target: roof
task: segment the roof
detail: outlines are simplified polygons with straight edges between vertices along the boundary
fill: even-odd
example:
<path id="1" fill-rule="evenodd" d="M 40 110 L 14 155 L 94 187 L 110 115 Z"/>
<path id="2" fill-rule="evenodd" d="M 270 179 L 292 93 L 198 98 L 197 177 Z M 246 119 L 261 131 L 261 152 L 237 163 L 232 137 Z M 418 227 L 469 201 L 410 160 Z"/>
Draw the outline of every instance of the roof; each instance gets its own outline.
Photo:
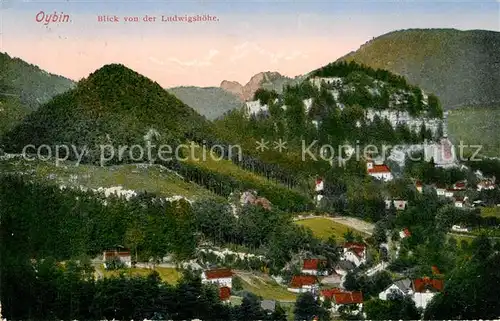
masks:
<path id="1" fill-rule="evenodd" d="M 211 279 L 228 278 L 233 276 L 231 269 L 216 269 L 214 270 L 209 270 L 205 271 L 205 275 L 207 279 Z"/>
<path id="2" fill-rule="evenodd" d="M 303 269 L 312 270 L 317 270 L 320 264 L 320 263 L 325 262 L 324 260 L 316 259 L 305 259 L 303 263 Z"/>
<path id="3" fill-rule="evenodd" d="M 231 294 L 231 289 L 228 287 L 221 287 L 219 290 L 219 298 L 223 301 L 228 300 L 230 298 Z"/>
<path id="4" fill-rule="evenodd" d="M 313 285 L 317 283 L 318 281 L 316 276 L 310 275 L 296 275 L 292 277 L 291 283 L 291 287 L 294 288 L 301 288 L 302 286 L 309 285 Z"/>
<path id="5" fill-rule="evenodd" d="M 465 188 L 466 186 L 466 182 L 461 181 L 463 182 L 458 182 L 454 184 L 454 187 L 457 188 Z"/>
<path id="6" fill-rule="evenodd" d="M 415 184 L 416 184 L 417 187 L 422 187 L 423 185 L 423 183 L 419 180 L 417 180 Z"/>
<path id="7" fill-rule="evenodd" d="M 435 265 L 431 267 L 433 275 L 434 274 L 441 274 L 440 271 L 437 266 L 436 267 Z"/>
<path id="8" fill-rule="evenodd" d="M 434 279 L 426 278 L 421 278 L 413 281 L 413 284 L 415 292 L 426 292 L 427 290 L 436 291 L 442 291 L 444 287 L 444 283 L 443 280 Z"/>
<path id="9" fill-rule="evenodd" d="M 263 310 L 272 311 L 274 312 L 276 308 L 276 301 L 274 300 L 262 300 L 261 303 L 261 307 Z"/>
<path id="10" fill-rule="evenodd" d="M 121 250 L 123 251 L 104 251 L 104 256 L 107 257 L 116 257 L 114 256 L 122 257 L 126 257 L 131 256 L 131 252 L 129 251 L 125 251 Z"/>
<path id="11" fill-rule="evenodd" d="M 411 236 L 411 233 L 408 228 L 407 228 L 403 229 L 403 231 L 404 235 L 408 237 Z"/>
<path id="12" fill-rule="evenodd" d="M 344 249 L 347 249 L 355 253 L 358 257 L 362 255 L 366 247 L 366 245 L 362 243 L 357 243 L 349 242 L 344 244 Z"/>
<path id="13" fill-rule="evenodd" d="M 363 297 L 362 292 L 356 291 L 358 292 L 353 292 L 333 291 L 333 293 L 331 293 L 331 300 L 337 304 L 356 304 L 363 303 Z"/>
<path id="14" fill-rule="evenodd" d="M 327 289 L 321 290 L 320 294 L 324 297 L 330 299 L 332 299 L 334 294 L 338 293 L 342 293 L 343 291 L 342 289 L 338 288 L 333 288 L 331 289 Z"/>
<path id="15" fill-rule="evenodd" d="M 337 269 L 339 268 L 345 271 L 353 270 L 356 267 L 354 263 L 350 261 L 344 260 L 340 260 L 336 267 Z"/>
<path id="16" fill-rule="evenodd" d="M 393 283 L 395 285 L 402 291 L 405 293 L 412 288 L 411 287 L 412 283 L 410 279 L 406 278 L 404 279 L 398 280 Z"/>
<path id="17" fill-rule="evenodd" d="M 368 168 L 368 173 L 390 173 L 390 170 L 388 166 L 384 164 L 380 165 L 373 165 L 373 167 L 369 169 Z"/>
<path id="18" fill-rule="evenodd" d="M 263 197 L 259 197 L 254 201 L 254 205 L 261 205 L 264 209 L 269 210 L 271 209 L 271 204 L 269 200 Z"/>

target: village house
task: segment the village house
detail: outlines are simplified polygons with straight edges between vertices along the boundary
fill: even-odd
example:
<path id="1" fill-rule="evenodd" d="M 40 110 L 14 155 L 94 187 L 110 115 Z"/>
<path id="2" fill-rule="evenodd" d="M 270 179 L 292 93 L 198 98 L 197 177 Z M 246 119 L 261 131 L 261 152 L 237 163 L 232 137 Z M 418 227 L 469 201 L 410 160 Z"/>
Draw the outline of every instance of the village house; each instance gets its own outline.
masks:
<path id="1" fill-rule="evenodd" d="M 248 204 L 255 205 L 259 205 L 263 207 L 263 208 L 267 210 L 271 210 L 271 205 L 270 201 L 263 197 L 258 197 L 256 191 L 246 191 L 244 192 L 243 192 L 240 198 L 240 204 L 243 206 Z"/>
<path id="2" fill-rule="evenodd" d="M 465 181 L 459 181 L 461 182 L 457 182 L 453 185 L 453 189 L 457 191 L 461 191 L 466 190 L 466 186 L 467 182 Z"/>
<path id="3" fill-rule="evenodd" d="M 455 191 L 454 189 L 447 189 L 445 190 L 445 194 L 444 196 L 448 198 L 453 198 Z"/>
<path id="4" fill-rule="evenodd" d="M 417 308 L 422 308 L 424 309 L 436 293 L 442 291 L 444 286 L 443 281 L 438 279 L 422 278 L 412 281 L 406 278 L 396 281 L 378 295 L 379 299 L 384 300 L 388 300 L 391 294 L 402 295 L 409 295 L 415 303 Z M 433 273 L 439 274 L 437 267 L 433 267 Z"/>
<path id="5" fill-rule="evenodd" d="M 226 286 L 225 286 L 219 288 L 219 297 L 222 302 L 229 302 L 231 295 L 231 288 Z"/>
<path id="6" fill-rule="evenodd" d="M 323 179 L 322 178 L 318 178 L 315 183 L 315 189 L 316 197 L 315 199 L 317 203 L 318 205 L 319 203 L 323 197 L 324 183 Z"/>
<path id="7" fill-rule="evenodd" d="M 121 250 L 112 250 L 104 251 L 103 254 L 103 258 L 104 266 L 107 270 L 109 268 L 107 264 L 110 261 L 108 260 L 117 259 L 125 265 L 123 266 L 130 268 L 132 265 L 131 253 L 129 250 L 123 249 L 119 249 Z"/>
<path id="8" fill-rule="evenodd" d="M 343 252 L 340 259 L 352 262 L 357 267 L 358 267 L 362 264 L 366 263 L 367 259 L 367 252 L 366 245 L 362 243 L 345 243 L 343 246 Z"/>
<path id="9" fill-rule="evenodd" d="M 206 283 L 204 284 L 210 283 L 218 285 L 219 288 L 226 287 L 230 289 L 232 288 L 232 282 L 233 272 L 229 269 L 214 269 L 212 270 L 207 270 L 203 272 L 201 276 L 202 280 L 202 283 Z"/>
<path id="10" fill-rule="evenodd" d="M 463 208 L 465 207 L 468 200 L 468 198 L 466 197 L 457 197 L 454 199 L 454 203 L 455 207 L 459 208 Z"/>
<path id="11" fill-rule="evenodd" d="M 393 176 L 388 166 L 384 164 L 377 165 L 372 161 L 374 160 L 368 160 L 366 164 L 367 165 L 367 169 L 368 175 L 369 175 L 377 179 L 385 181 L 389 181 L 393 180 Z"/>
<path id="12" fill-rule="evenodd" d="M 407 206 L 407 201 L 403 200 L 385 200 L 385 203 L 386 209 L 390 209 L 393 204 L 396 210 L 405 210 Z"/>
<path id="13" fill-rule="evenodd" d="M 444 283 L 443 280 L 426 278 L 427 277 L 423 278 L 417 279 L 413 281 L 413 293 L 412 298 L 415 303 L 417 308 L 421 308 L 425 309 L 427 305 L 437 293 L 442 291 L 444 287 Z"/>
<path id="14" fill-rule="evenodd" d="M 399 232 L 399 235 L 401 239 L 403 239 L 411 236 L 411 233 L 408 228 L 405 228 Z"/>
<path id="15" fill-rule="evenodd" d="M 316 276 L 312 275 L 295 275 L 294 277 L 293 275 L 289 288 L 288 286 L 288 291 L 296 293 L 299 293 L 310 292 L 315 295 L 318 292 L 319 286 L 318 280 Z"/>
<path id="16" fill-rule="evenodd" d="M 467 227 L 463 227 L 459 225 L 453 225 L 451 229 L 452 231 L 457 232 L 463 232 L 467 233 L 471 231 L 471 229 Z"/>
<path id="17" fill-rule="evenodd" d="M 340 274 L 335 271 L 333 271 L 333 272 L 321 279 L 320 283 L 324 285 L 341 285 L 343 281 L 343 275 Z M 351 262 L 348 263 L 352 264 L 352 268 L 356 268 L 355 267 Z M 344 275 L 348 273 L 346 271 Z"/>
<path id="18" fill-rule="evenodd" d="M 483 179 L 485 180 L 481 180 L 477 185 L 477 191 L 487 190 L 491 190 L 495 189 L 495 184 L 493 180 L 487 179 Z"/>
<path id="19" fill-rule="evenodd" d="M 313 275 L 327 275 L 328 273 L 326 270 L 326 260 L 316 259 L 304 259 L 303 264 L 302 270 L 302 274 Z"/>
<path id="20" fill-rule="evenodd" d="M 438 196 L 445 196 L 446 192 L 446 187 L 445 187 L 441 185 L 437 185 L 436 187 L 435 185 L 435 189 Z"/>
<path id="21" fill-rule="evenodd" d="M 415 186 L 418 192 L 421 193 L 423 192 L 423 185 L 421 181 L 416 181 Z"/>
<path id="22" fill-rule="evenodd" d="M 338 288 L 331 289 L 325 289 L 320 292 L 320 301 L 330 300 L 332 305 L 331 308 L 331 312 L 338 313 L 341 307 L 345 306 L 349 307 L 350 314 L 356 314 L 361 313 L 363 306 L 363 297 L 362 292 L 357 291 L 353 292 L 346 291 Z"/>
<path id="23" fill-rule="evenodd" d="M 411 295 L 413 294 L 412 283 L 410 279 L 406 278 L 404 279 L 398 280 L 396 281 L 383 291 L 379 293 L 378 297 L 382 300 L 388 300 L 388 296 L 391 294 L 398 294 L 403 296 L 407 295 Z"/>
<path id="24" fill-rule="evenodd" d="M 348 272 L 353 270 L 356 269 L 356 265 L 352 262 L 347 260 L 340 260 L 336 265 L 334 268 L 335 273 L 341 276 L 342 277 L 346 275 L 347 275 Z"/>

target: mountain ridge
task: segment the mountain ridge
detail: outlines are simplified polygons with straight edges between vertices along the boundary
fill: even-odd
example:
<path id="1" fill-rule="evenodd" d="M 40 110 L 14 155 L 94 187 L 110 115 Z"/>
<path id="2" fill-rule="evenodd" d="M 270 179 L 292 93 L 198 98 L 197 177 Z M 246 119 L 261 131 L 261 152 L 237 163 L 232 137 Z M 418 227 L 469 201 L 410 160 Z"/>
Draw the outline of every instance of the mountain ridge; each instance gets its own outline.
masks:
<path id="1" fill-rule="evenodd" d="M 393 31 L 372 39 L 361 46 L 358 50 L 351 52 L 336 61 L 353 61 L 375 68 L 385 69 L 405 77 L 411 82 L 439 96 L 446 109 L 450 109 L 462 106 L 473 105 L 492 104 L 500 101 L 500 94 L 496 88 L 500 87 L 500 32 L 488 30 L 460 30 L 449 28 L 445 29 L 407 29 Z"/>

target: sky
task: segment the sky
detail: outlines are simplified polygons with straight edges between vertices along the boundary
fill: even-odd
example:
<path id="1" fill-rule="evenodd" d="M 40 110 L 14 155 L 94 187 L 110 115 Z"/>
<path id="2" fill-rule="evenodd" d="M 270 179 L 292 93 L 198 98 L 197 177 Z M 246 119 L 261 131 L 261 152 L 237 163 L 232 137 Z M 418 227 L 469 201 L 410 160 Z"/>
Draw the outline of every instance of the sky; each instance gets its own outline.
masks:
<path id="1" fill-rule="evenodd" d="M 219 86 L 222 80 L 231 80 L 245 84 L 254 74 L 264 71 L 277 71 L 284 75 L 293 77 L 313 70 L 357 49 L 368 40 L 394 30 L 413 28 L 454 28 L 462 30 L 479 29 L 500 31 L 500 0 L 454 1 L 413 1 L 337 0 L 239 1 L 190 0 L 180 1 L 80 0 L 38 1 L 2 0 L 0 16 L 0 51 L 39 66 L 46 71 L 79 80 L 108 63 L 121 63 L 154 80 L 164 87 L 183 86 Z M 211 21 L 182 22 L 162 21 L 174 16 L 209 16 L 217 18 Z M 98 22 L 98 16 L 118 16 L 119 22 Z M 125 17 L 138 18 L 139 22 L 125 21 Z M 145 16 L 154 17 L 156 21 L 144 21 Z M 69 15 L 67 22 L 59 18 Z"/>

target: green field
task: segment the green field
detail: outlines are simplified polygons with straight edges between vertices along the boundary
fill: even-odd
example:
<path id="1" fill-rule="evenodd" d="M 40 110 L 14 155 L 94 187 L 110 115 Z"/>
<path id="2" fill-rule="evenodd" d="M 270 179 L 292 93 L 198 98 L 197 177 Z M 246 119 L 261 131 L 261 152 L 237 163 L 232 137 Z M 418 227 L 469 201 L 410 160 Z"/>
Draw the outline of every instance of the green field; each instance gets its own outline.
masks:
<path id="1" fill-rule="evenodd" d="M 448 127 L 449 135 L 455 145 L 461 142 L 465 145 L 482 145 L 481 154 L 487 156 L 500 156 L 500 128 L 498 125 L 500 121 L 500 108 L 493 108 L 468 107 L 449 111 L 448 118 Z M 474 148 L 464 149 L 473 153 L 476 149 Z"/>
<path id="2" fill-rule="evenodd" d="M 157 165 L 145 167 L 137 165 L 123 165 L 102 167 L 89 165 L 77 165 L 67 162 L 55 167 L 54 163 L 38 161 L 1 161 L 0 168 L 4 172 L 21 172 L 28 173 L 38 179 L 52 182 L 61 185 L 72 187 L 82 186 L 87 188 L 96 189 L 100 187 L 106 187 L 121 186 L 125 189 L 140 191 L 148 191 L 166 197 L 170 197 L 176 195 L 180 195 L 192 199 L 214 198 L 218 196 L 202 187 L 194 183 L 185 181 L 175 173 Z"/>
<path id="3" fill-rule="evenodd" d="M 278 284 L 273 280 L 268 277 L 258 277 L 253 275 L 251 276 L 247 276 L 241 277 L 242 281 L 243 290 L 245 290 L 263 298 L 264 299 L 271 299 L 279 301 L 296 301 L 297 295 L 289 291 L 284 287 Z"/>
<path id="4" fill-rule="evenodd" d="M 106 278 L 111 277 L 118 276 L 122 273 L 127 276 L 145 276 L 149 275 L 152 271 L 151 269 L 143 268 L 134 268 L 118 270 L 109 271 L 104 269 L 105 268 L 101 265 L 96 267 Z M 182 276 L 182 273 L 177 270 L 173 268 L 156 267 L 154 270 L 158 272 L 162 280 L 163 281 L 170 284 L 174 284 L 178 282 Z"/>
<path id="5" fill-rule="evenodd" d="M 481 216 L 485 217 L 489 217 L 492 216 L 500 218 L 500 207 L 485 207 L 481 208 Z"/>
<path id="6" fill-rule="evenodd" d="M 347 226 L 327 218 L 314 218 L 310 219 L 307 219 L 296 221 L 297 224 L 304 226 L 312 230 L 313 234 L 317 237 L 323 239 L 327 239 L 333 235 L 337 240 L 343 240 L 344 233 L 345 233 L 349 230 L 353 231 L 353 234 L 362 236 L 363 238 L 368 236 L 366 234 L 355 230 Z"/>

